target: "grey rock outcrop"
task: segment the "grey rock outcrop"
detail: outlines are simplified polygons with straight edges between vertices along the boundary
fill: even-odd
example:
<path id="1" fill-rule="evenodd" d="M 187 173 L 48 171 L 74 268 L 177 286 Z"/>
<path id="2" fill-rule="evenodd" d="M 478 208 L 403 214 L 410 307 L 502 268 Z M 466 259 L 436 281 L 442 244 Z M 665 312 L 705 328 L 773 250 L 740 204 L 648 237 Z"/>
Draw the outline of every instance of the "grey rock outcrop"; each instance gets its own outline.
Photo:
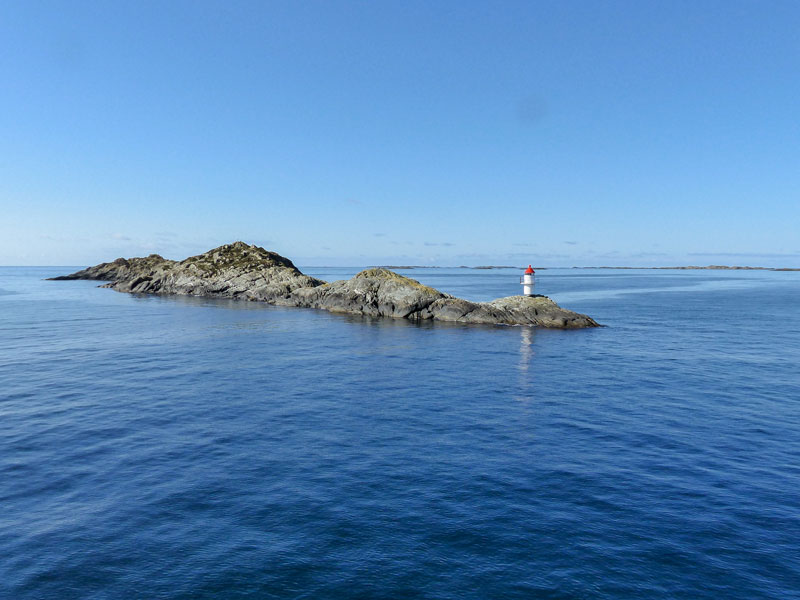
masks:
<path id="1" fill-rule="evenodd" d="M 168 260 L 154 254 L 144 258 L 118 259 L 110 263 L 103 263 L 54 280 L 87 279 L 110 281 L 104 286 L 123 292 L 159 294 L 170 294 L 252 299 L 275 303 L 288 298 L 295 289 L 322 285 L 323 281 L 302 274 L 290 260 L 256 246 L 251 246 L 241 242 L 235 242 L 186 259 L 180 262 Z"/>
<path id="2" fill-rule="evenodd" d="M 126 259 L 120 258 L 108 263 L 104 263 L 67 275 L 51 278 L 51 280 L 90 280 L 113 281 L 122 281 L 130 278 L 134 278 L 143 273 L 152 273 L 169 268 L 178 263 L 165 259 L 157 254 L 152 254 L 146 257 Z"/>
<path id="3" fill-rule="evenodd" d="M 421 319 L 433 318 L 427 309 L 436 302 L 442 299 L 453 299 L 453 297 L 386 269 L 376 268 L 362 271 L 349 280 L 334 282 L 310 289 L 297 290 L 293 296 L 299 305 L 339 312 L 369 316 L 381 316 L 398 318 Z"/>
<path id="4" fill-rule="evenodd" d="M 349 280 L 329 283 L 302 274 L 290 260 L 256 246 L 235 242 L 179 262 L 165 259 L 155 254 L 144 258 L 120 259 L 53 279 L 58 280 L 86 279 L 108 281 L 104 286 L 121 292 L 188 295 L 242 299 L 279 305 L 321 309 L 341 313 L 421 320 L 433 319 L 453 322 L 536 326 L 554 328 L 581 328 L 599 326 L 591 317 L 563 309 L 546 296 L 513 296 L 483 303 L 476 303 L 453 297 L 389 270 L 380 268 L 364 270 Z"/>

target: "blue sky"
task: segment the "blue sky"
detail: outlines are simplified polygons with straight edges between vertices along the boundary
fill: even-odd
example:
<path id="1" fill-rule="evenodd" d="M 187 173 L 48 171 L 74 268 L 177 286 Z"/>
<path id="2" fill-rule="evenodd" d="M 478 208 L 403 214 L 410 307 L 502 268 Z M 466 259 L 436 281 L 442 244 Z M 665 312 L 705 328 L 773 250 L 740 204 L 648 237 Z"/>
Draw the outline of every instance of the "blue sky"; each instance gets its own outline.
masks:
<path id="1" fill-rule="evenodd" d="M 0 2 L 0 265 L 80 265 L 155 252 L 178 259 L 236 239 L 263 245 L 304 265 L 433 264 L 536 264 L 541 266 L 715 264 L 800 265 L 800 2 L 638 2 L 332 2 L 78 2 Z"/>

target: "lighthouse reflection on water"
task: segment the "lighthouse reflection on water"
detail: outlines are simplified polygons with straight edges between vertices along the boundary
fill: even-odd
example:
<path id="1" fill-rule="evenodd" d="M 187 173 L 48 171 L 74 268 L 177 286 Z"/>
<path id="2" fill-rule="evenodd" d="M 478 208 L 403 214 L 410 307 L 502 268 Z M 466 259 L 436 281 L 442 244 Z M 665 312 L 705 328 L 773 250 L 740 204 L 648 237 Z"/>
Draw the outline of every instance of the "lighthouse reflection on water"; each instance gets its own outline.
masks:
<path id="1" fill-rule="evenodd" d="M 534 333 L 533 328 L 529 326 L 520 326 L 520 352 L 519 369 L 521 373 L 527 373 L 534 354 L 533 346 Z"/>

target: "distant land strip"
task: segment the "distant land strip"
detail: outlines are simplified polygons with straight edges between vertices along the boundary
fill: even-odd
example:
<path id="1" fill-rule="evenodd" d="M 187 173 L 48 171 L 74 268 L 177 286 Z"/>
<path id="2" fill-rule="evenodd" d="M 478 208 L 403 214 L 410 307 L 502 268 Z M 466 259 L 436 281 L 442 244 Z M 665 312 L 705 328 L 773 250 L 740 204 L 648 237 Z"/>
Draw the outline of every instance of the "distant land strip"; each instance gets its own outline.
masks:
<path id="1" fill-rule="evenodd" d="M 800 271 L 800 268 L 786 268 L 742 266 L 709 265 L 707 266 L 680 266 L 644 267 L 622 266 L 599 266 L 577 267 L 571 267 L 574 269 L 617 269 L 640 270 L 752 270 L 775 271 Z"/>
<path id="2" fill-rule="evenodd" d="M 451 268 L 485 270 L 496 269 L 518 269 L 520 267 L 504 265 L 497 265 L 475 266 L 473 267 L 462 265 L 455 267 L 445 267 L 437 265 L 377 265 L 369 268 L 398 269 L 406 270 L 413 269 L 428 269 Z M 523 269 L 526 267 L 521 267 Z"/>
<path id="3" fill-rule="evenodd" d="M 774 271 L 790 272 L 791 271 L 800 271 L 800 268 L 748 266 L 733 266 L 719 265 L 697 266 L 664 266 L 654 267 L 632 266 L 573 266 L 572 269 L 609 269 L 632 270 L 751 270 Z M 445 267 L 438 265 L 381 265 L 372 268 L 399 269 L 428 269 L 451 268 L 483 270 L 498 269 L 524 269 L 525 266 L 491 265 L 483 266 L 473 266 L 473 267 L 461 265 L 456 267 Z M 537 270 L 546 270 L 553 267 L 536 267 Z"/>

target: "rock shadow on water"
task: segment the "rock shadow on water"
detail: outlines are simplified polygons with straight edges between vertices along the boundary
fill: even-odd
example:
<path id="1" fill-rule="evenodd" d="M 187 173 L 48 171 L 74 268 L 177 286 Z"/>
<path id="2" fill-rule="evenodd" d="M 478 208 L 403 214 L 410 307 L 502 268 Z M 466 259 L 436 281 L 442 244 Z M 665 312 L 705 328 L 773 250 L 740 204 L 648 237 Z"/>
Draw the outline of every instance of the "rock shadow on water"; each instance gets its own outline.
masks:
<path id="1" fill-rule="evenodd" d="M 289 310 L 284 307 L 276 306 L 265 303 L 244 301 L 232 298 L 212 297 L 188 295 L 158 295 L 142 293 L 134 293 L 129 295 L 138 303 L 153 303 L 165 305 L 193 307 L 215 308 L 233 310 L 255 311 L 272 310 Z"/>

